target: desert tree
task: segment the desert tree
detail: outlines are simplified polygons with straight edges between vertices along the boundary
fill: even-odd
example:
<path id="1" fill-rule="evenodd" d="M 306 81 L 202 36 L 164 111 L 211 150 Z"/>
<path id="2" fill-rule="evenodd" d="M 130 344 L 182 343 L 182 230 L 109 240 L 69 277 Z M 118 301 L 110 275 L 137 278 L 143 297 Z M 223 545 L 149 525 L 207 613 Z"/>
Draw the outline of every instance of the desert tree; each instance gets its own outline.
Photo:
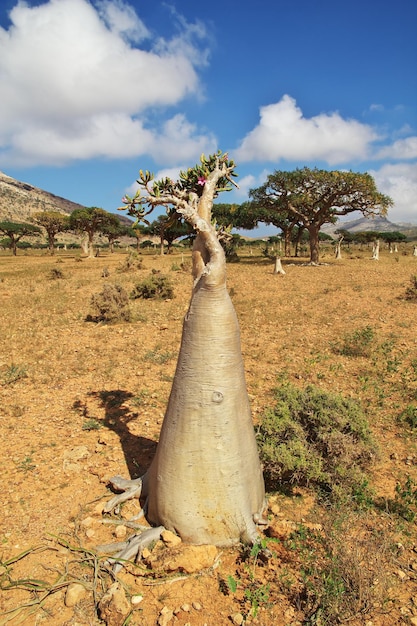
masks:
<path id="1" fill-rule="evenodd" d="M 267 181 L 259 188 L 249 191 L 255 207 L 260 211 L 269 214 L 268 220 L 271 224 L 275 213 L 279 216 L 291 220 L 308 231 L 310 246 L 310 264 L 319 263 L 319 229 L 326 223 L 335 223 L 338 217 L 357 211 L 368 217 L 379 215 L 385 215 L 392 202 L 391 198 L 378 192 L 373 177 L 366 173 L 360 173 L 311 169 L 306 167 L 292 171 L 276 171 L 267 177 Z M 260 221 L 266 221 L 264 216 Z"/>
<path id="2" fill-rule="evenodd" d="M 95 207 L 85 207 L 87 208 L 76 209 L 71 213 L 69 218 L 70 228 L 81 233 L 86 233 L 88 242 L 87 252 L 89 257 L 93 257 L 95 255 L 94 246 L 94 235 L 99 232 L 102 232 L 102 229 L 111 225 L 117 226 L 120 222 L 120 221 L 117 215 L 110 213 L 101 208 Z"/>
<path id="3" fill-rule="evenodd" d="M 39 236 L 42 232 L 40 228 L 32 224 L 26 223 L 22 223 L 3 221 L 0 224 L 0 233 L 3 233 L 9 240 L 9 246 L 14 256 L 17 254 L 17 243 L 24 237 L 28 237 Z"/>
<path id="4" fill-rule="evenodd" d="M 118 239 L 122 237 L 131 235 L 131 228 L 121 223 L 116 215 L 116 220 L 111 220 L 103 224 L 99 229 L 99 233 L 107 238 L 109 245 L 110 252 L 113 253 L 114 251 L 114 246 Z"/>
<path id="5" fill-rule="evenodd" d="M 180 238 L 189 236 L 192 232 L 192 230 L 187 223 L 181 219 L 181 215 L 174 210 L 172 210 L 166 215 L 159 215 L 156 219 L 143 229 L 144 234 L 159 237 L 160 243 L 160 251 L 162 256 L 164 253 L 164 242 L 167 242 L 167 249 L 168 255 L 172 250 L 172 246 L 175 241 Z"/>
<path id="6" fill-rule="evenodd" d="M 193 284 L 189 308 L 184 320 L 181 344 L 174 378 L 156 452 L 149 468 L 143 477 L 129 481 L 116 476 L 111 482 L 114 488 L 122 493 L 114 497 L 105 508 L 109 511 L 130 496 L 146 499 L 146 517 L 153 528 L 130 541 L 125 551 L 115 559 L 129 558 L 146 542 L 158 535 L 163 527 L 177 533 L 187 543 L 230 546 L 240 542 L 252 543 L 258 540 L 258 526 L 263 524 L 262 514 L 265 504 L 264 484 L 246 386 L 237 317 L 227 289 L 225 255 L 211 218 L 213 199 L 222 191 L 229 190 L 234 183 L 235 165 L 226 154 L 218 153 L 208 157 L 202 156 L 199 164 L 181 173 L 178 182 L 167 179 L 155 181 L 149 172 L 140 171 L 139 188 L 134 198 L 123 198 L 130 214 L 142 220 L 155 206 L 162 205 L 175 210 L 196 232 L 192 255 Z"/>
<path id="7" fill-rule="evenodd" d="M 384 241 L 384 242 L 388 244 L 389 252 L 393 254 L 393 251 L 397 252 L 397 245 L 398 243 L 406 241 L 407 238 L 406 235 L 398 231 L 389 231 L 387 232 L 383 232 L 379 233 L 380 239 Z"/>
<path id="8" fill-rule="evenodd" d="M 55 240 L 57 233 L 64 232 L 69 229 L 69 216 L 57 211 L 44 211 L 33 214 L 32 217 L 33 221 L 44 228 L 46 230 L 50 254 L 54 256 L 55 250 Z"/>

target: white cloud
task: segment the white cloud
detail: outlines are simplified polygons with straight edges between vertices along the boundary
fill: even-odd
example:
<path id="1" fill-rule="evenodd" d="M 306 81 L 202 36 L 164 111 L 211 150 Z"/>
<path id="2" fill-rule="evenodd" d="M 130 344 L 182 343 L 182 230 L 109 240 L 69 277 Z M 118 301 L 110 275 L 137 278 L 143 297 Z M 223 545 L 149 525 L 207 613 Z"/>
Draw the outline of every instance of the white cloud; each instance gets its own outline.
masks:
<path id="1" fill-rule="evenodd" d="M 217 148 L 217 141 L 211 133 L 198 135 L 196 126 L 188 122 L 182 114 L 178 114 L 164 123 L 162 131 L 156 139 L 155 144 L 150 147 L 150 153 L 156 162 L 163 162 L 173 165 L 180 162 L 186 162 L 193 159 L 197 162 L 200 156 L 203 152 L 209 154 L 215 152 Z"/>
<path id="2" fill-rule="evenodd" d="M 404 160 L 417 158 L 417 136 L 412 136 L 404 139 L 398 140 L 391 145 L 385 146 L 378 151 L 375 158 L 384 159 L 388 158 L 393 159 Z"/>
<path id="3" fill-rule="evenodd" d="M 383 166 L 378 170 L 368 172 L 374 177 L 378 190 L 385 194 L 389 195 L 394 201 L 394 206 L 388 210 L 388 219 L 393 222 L 406 222 L 417 223 L 417 163 L 400 163 L 398 164 L 387 164 Z"/>
<path id="4" fill-rule="evenodd" d="M 198 95 L 201 90 L 196 69 L 206 54 L 201 45 L 205 35 L 203 26 L 182 23 L 182 31 L 169 41 L 153 37 L 131 6 L 119 0 L 102 0 L 97 3 L 97 10 L 86 0 L 51 0 L 39 6 L 30 7 L 20 2 L 10 13 L 11 26 L 7 31 L 0 27 L 0 86 L 2 113 L 0 120 L 0 164 L 50 164 L 88 158 L 97 154 L 113 157 L 142 153 L 151 143 L 151 131 L 146 129 L 146 110 L 177 104 L 189 94 Z M 185 122 L 183 127 L 189 151 L 194 140 Z M 203 139 L 198 135 L 194 152 L 198 152 Z M 164 145 L 170 148 L 168 138 Z M 125 153 L 121 148 L 124 140 Z"/>
<path id="5" fill-rule="evenodd" d="M 243 140 L 236 152 L 236 159 L 243 161 L 258 160 L 277 161 L 282 158 L 291 161 L 300 161 L 323 160 L 330 164 L 346 163 L 353 159 L 366 158 L 371 143 L 378 137 L 371 127 L 354 120 L 345 120 L 337 112 L 320 114 L 310 118 L 305 118 L 300 108 L 296 106 L 296 101 L 287 94 L 279 102 L 260 108 L 260 122 Z"/>

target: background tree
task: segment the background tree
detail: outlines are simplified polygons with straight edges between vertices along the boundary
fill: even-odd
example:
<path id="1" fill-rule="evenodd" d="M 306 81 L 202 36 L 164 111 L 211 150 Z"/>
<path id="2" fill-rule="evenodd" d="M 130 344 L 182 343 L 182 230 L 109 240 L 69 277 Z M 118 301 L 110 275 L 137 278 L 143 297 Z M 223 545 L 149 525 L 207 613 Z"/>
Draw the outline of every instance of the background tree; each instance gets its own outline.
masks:
<path id="1" fill-rule="evenodd" d="M 93 243 L 95 233 L 102 231 L 103 227 L 116 226 L 120 223 L 118 216 L 110 213 L 98 207 L 88 207 L 90 208 L 75 209 L 70 215 L 69 224 L 70 222 L 70 228 L 76 231 L 86 233 L 88 238 L 88 257 L 94 257 L 94 247 Z"/>
<path id="2" fill-rule="evenodd" d="M 69 216 L 56 211 L 45 211 L 36 213 L 32 217 L 32 219 L 46 230 L 50 254 L 53 255 L 55 251 L 55 240 L 57 233 L 64 232 L 69 229 Z"/>
<path id="3" fill-rule="evenodd" d="M 164 254 L 164 241 L 167 241 L 167 252 L 170 253 L 174 242 L 179 238 L 188 236 L 191 234 L 192 230 L 189 225 L 182 220 L 180 215 L 175 211 L 171 211 L 169 215 L 161 215 L 147 226 L 144 227 L 143 232 L 149 235 L 158 236 L 160 240 L 160 246 L 161 254 Z"/>
<path id="4" fill-rule="evenodd" d="M 392 202 L 391 198 L 378 192 L 373 177 L 366 173 L 358 173 L 304 168 L 293 171 L 276 171 L 268 177 L 266 183 L 260 187 L 249 192 L 254 204 L 254 208 L 269 215 L 270 224 L 275 213 L 307 229 L 310 243 L 310 263 L 314 264 L 319 262 L 319 232 L 324 223 L 335 223 L 339 216 L 343 216 L 358 210 L 365 216 L 385 215 Z"/>
<path id="5" fill-rule="evenodd" d="M 232 545 L 241 541 L 254 543 L 257 539 L 257 524 L 262 523 L 261 516 L 264 506 L 264 486 L 245 381 L 237 317 L 226 287 L 226 270 L 225 255 L 211 218 L 213 200 L 220 192 L 231 188 L 235 165 L 225 154 L 218 153 L 209 157 L 202 155 L 200 164 L 181 173 L 177 182 L 167 179 L 154 182 L 150 172 L 140 172 L 139 189 L 135 197 L 124 199 L 130 213 L 142 220 L 154 206 L 163 205 L 178 212 L 197 233 L 193 248 L 193 287 L 189 308 L 184 320 L 181 346 L 171 392 L 155 456 L 143 479 L 126 481 L 117 476 L 113 481 L 114 488 L 126 492 L 114 497 L 105 510 L 110 510 L 130 494 L 147 496 L 147 520 L 157 527 L 155 532 L 137 538 L 137 546 L 161 532 L 161 526 L 178 533 L 185 542 L 199 544 Z M 117 557 L 131 553 L 132 540 L 127 551 Z"/>
<path id="6" fill-rule="evenodd" d="M 383 232 L 379 233 L 379 238 L 388 244 L 390 253 L 393 251 L 393 244 L 398 244 L 398 243 L 406 241 L 407 238 L 406 235 L 398 231 L 392 231 L 388 232 Z"/>
<path id="7" fill-rule="evenodd" d="M 17 253 L 17 243 L 24 237 L 30 237 L 37 236 L 41 234 L 41 229 L 33 224 L 23 223 L 19 223 L 4 221 L 0 223 L 0 233 L 2 233 L 8 237 L 10 243 L 9 244 L 11 250 L 15 257 Z"/>
<path id="8" fill-rule="evenodd" d="M 109 248 L 111 253 L 115 252 L 114 251 L 114 245 L 118 239 L 124 236 L 131 236 L 131 228 L 121 223 L 117 216 L 114 216 L 118 221 L 112 220 L 103 224 L 99 229 L 100 234 L 104 235 L 107 239 L 109 243 Z"/>

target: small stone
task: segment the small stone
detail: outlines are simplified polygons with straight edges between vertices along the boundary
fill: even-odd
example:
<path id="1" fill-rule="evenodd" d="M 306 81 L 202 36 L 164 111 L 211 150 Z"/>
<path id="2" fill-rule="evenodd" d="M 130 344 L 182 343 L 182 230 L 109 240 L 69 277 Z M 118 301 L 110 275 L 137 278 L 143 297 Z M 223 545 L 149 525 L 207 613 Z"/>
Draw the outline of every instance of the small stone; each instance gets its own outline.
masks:
<path id="1" fill-rule="evenodd" d="M 84 586 L 78 583 L 71 583 L 67 588 L 64 602 L 67 607 L 74 607 L 86 594 L 86 590 Z"/>
<path id="2" fill-rule="evenodd" d="M 411 568 L 413 571 L 417 571 L 417 561 L 413 561 L 415 562 L 411 563 Z"/>
<path id="3" fill-rule="evenodd" d="M 161 611 L 157 622 L 158 626 L 165 626 L 173 619 L 174 615 L 172 610 L 167 607 L 164 607 Z"/>
<path id="4" fill-rule="evenodd" d="M 409 619 L 409 623 L 413 626 L 417 626 L 417 616 L 415 617 L 410 617 Z"/>
<path id="5" fill-rule="evenodd" d="M 95 521 L 95 519 L 91 517 L 87 517 L 80 522 L 80 525 L 84 527 L 84 528 L 88 528 L 95 524 L 96 519 Z"/>
<path id="6" fill-rule="evenodd" d="M 95 536 L 95 532 L 92 528 L 89 528 L 85 531 L 85 535 L 88 537 L 86 538 L 91 538 Z"/>
<path id="7" fill-rule="evenodd" d="M 231 616 L 232 622 L 235 626 L 240 626 L 243 624 L 244 620 L 244 618 L 242 614 L 240 613 L 238 613 Z"/>
<path id="8" fill-rule="evenodd" d="M 192 607 L 197 611 L 201 611 L 202 609 L 202 605 L 198 602 L 192 602 Z"/>
<path id="9" fill-rule="evenodd" d="M 109 626 L 122 626 L 127 616 L 131 611 L 131 604 L 127 601 L 124 590 L 120 583 L 116 583 L 112 584 L 99 602 L 99 611 L 101 619 Z"/>
<path id="10" fill-rule="evenodd" d="M 182 611 L 186 612 L 190 612 L 191 608 L 190 605 L 185 603 L 186 604 L 182 604 L 180 608 L 181 608 Z"/>
<path id="11" fill-rule="evenodd" d="M 117 525 L 113 533 L 116 538 L 121 539 L 125 538 L 127 533 L 127 527 L 123 525 Z"/>
<path id="12" fill-rule="evenodd" d="M 168 530 L 164 530 L 161 534 L 161 537 L 164 543 L 169 546 L 175 546 L 180 544 L 181 542 L 181 538 L 174 533 Z"/>
<path id="13" fill-rule="evenodd" d="M 131 597 L 131 601 L 132 605 L 136 605 L 135 606 L 139 604 L 143 601 L 143 596 L 141 595 L 135 595 Z"/>
<path id="14" fill-rule="evenodd" d="M 93 513 L 98 516 L 101 516 L 103 513 L 105 505 L 105 503 L 101 502 L 96 505 L 93 510 Z"/>
<path id="15" fill-rule="evenodd" d="M 407 576 L 405 572 L 401 570 L 397 570 L 397 576 L 402 580 L 403 580 L 407 578 Z"/>

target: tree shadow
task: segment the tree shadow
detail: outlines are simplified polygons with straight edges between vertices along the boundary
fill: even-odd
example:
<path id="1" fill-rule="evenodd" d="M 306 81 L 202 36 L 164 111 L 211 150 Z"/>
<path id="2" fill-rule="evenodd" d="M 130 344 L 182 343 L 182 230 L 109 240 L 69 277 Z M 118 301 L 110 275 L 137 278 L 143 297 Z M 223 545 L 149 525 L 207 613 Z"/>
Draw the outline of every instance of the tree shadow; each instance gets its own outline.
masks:
<path id="1" fill-rule="evenodd" d="M 133 479 L 143 475 L 149 467 L 155 454 L 157 443 L 149 438 L 135 435 L 130 432 L 129 423 L 136 420 L 140 417 L 139 413 L 133 412 L 124 404 L 130 399 L 135 396 L 132 393 L 124 390 L 117 389 L 111 390 L 92 391 L 87 394 L 99 401 L 105 412 L 103 423 L 106 427 L 112 430 L 119 436 L 126 463 L 131 479 Z"/>

